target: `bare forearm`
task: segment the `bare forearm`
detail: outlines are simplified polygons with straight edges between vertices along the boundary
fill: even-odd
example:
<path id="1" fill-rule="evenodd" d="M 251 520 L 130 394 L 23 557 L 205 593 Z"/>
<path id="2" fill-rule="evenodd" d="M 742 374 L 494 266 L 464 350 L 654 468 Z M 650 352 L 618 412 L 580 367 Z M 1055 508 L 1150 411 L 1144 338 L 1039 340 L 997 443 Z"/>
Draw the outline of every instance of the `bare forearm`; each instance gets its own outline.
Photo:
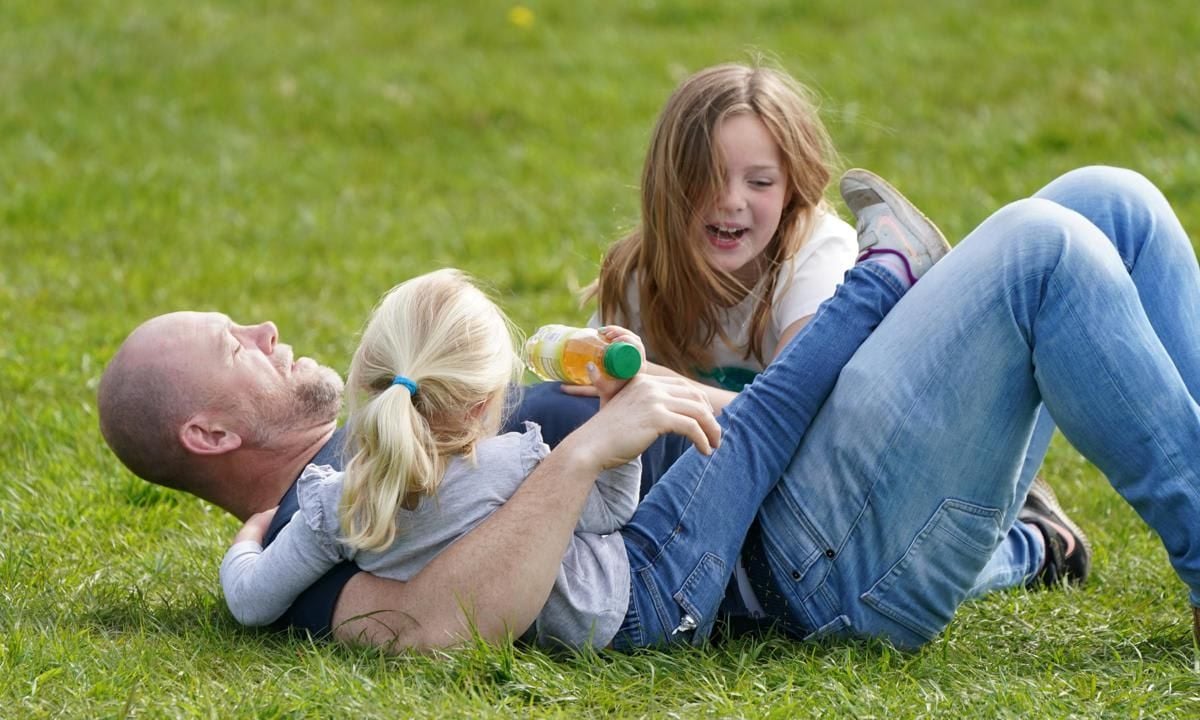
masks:
<path id="1" fill-rule="evenodd" d="M 350 580 L 337 603 L 333 619 L 336 637 L 344 641 L 365 642 L 393 650 L 414 649 L 422 650 L 460 644 L 470 638 L 472 627 L 488 642 L 524 632 L 545 604 L 584 502 L 600 468 L 586 451 L 586 433 L 569 436 L 535 469 L 509 501 L 475 529 L 449 547 L 406 584 L 361 573 Z"/>

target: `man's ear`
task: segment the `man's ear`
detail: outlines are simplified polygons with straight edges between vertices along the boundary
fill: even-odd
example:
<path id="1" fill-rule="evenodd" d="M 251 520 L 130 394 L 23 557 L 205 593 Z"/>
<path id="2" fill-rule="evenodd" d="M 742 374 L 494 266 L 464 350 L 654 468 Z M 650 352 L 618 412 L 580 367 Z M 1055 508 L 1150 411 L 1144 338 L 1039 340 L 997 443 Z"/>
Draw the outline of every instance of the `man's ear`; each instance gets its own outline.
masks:
<path id="1" fill-rule="evenodd" d="M 200 413 L 188 419 L 180 429 L 179 438 L 181 444 L 190 453 L 200 455 L 217 455 L 236 450 L 242 443 L 242 438 L 236 433 L 226 428 L 222 422 L 204 413 Z"/>

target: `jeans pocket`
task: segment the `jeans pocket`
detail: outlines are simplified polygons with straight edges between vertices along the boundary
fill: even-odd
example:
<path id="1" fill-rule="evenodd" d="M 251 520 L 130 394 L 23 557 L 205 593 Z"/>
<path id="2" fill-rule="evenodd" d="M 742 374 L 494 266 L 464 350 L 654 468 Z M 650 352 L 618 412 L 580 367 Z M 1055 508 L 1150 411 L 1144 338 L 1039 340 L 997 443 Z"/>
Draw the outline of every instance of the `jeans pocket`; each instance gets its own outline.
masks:
<path id="1" fill-rule="evenodd" d="M 908 546 L 904 553 L 861 598 L 867 605 L 915 633 L 926 641 L 933 639 L 950 621 L 1000 540 L 1000 524 L 1003 514 L 1000 509 L 950 498 L 945 500 Z"/>

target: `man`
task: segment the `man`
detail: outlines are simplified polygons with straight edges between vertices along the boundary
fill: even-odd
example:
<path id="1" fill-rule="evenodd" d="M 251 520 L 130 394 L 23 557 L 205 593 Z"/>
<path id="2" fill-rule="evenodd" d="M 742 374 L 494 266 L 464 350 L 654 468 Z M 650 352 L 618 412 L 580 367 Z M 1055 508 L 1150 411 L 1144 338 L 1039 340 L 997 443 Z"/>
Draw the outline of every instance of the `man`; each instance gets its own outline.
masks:
<path id="1" fill-rule="evenodd" d="M 922 452 L 882 478 L 863 470 L 894 450 L 896 434 L 864 432 L 861 419 L 847 428 L 858 444 L 868 437 L 885 445 L 860 459 L 852 487 L 842 475 L 841 438 L 817 440 L 818 454 L 798 453 L 779 487 L 760 508 L 761 530 L 752 528 L 743 551 L 756 570 L 745 588 L 731 593 L 754 611 L 760 597 L 770 616 L 798 620 L 797 632 L 820 634 L 852 631 L 853 619 L 838 613 L 831 591 L 864 631 L 916 646 L 938 634 L 965 596 L 1021 581 L 1084 580 L 1090 563 L 1085 539 L 1063 513 L 1046 485 L 1036 486 L 1017 523 L 1017 508 L 1049 439 L 1049 417 L 1032 391 L 1027 401 L 998 415 L 951 412 L 930 419 L 944 422 L 1012 420 L 1012 430 L 987 463 L 957 452 L 958 471 L 926 475 L 925 485 L 909 481 L 913 474 L 960 445 L 954 432 L 941 433 Z M 292 517 L 295 477 L 312 460 L 340 465 L 340 440 L 333 439 L 342 386 L 337 374 L 279 344 L 275 325 L 240 326 L 217 313 L 173 313 L 147 321 L 130 335 L 106 370 L 99 389 L 100 429 L 117 456 L 141 477 L 209 499 L 243 520 L 281 504 L 272 531 Z M 407 584 L 374 578 L 347 564 L 331 572 L 296 602 L 310 617 L 290 616 L 287 622 L 395 648 L 440 646 L 462 641 L 472 626 L 487 640 L 524 631 L 543 605 L 588 488 L 601 469 L 632 459 L 664 433 L 682 434 L 704 451 L 719 441 L 720 430 L 707 399 L 695 385 L 681 378 L 639 375 L 605 407 L 564 438 L 504 507 L 442 554 Z M 953 321 L 909 333 L 906 324 L 896 325 L 903 345 L 918 337 L 935 352 L 934 375 L 949 352 L 994 353 L 989 342 L 965 346 L 945 333 L 945 352 L 928 341 Z M 1072 224 L 1034 202 L 1026 210 L 1036 232 Z M 865 545 L 848 554 L 820 532 L 827 520 Z M 962 272 L 944 273 L 929 292 L 934 306 L 941 306 L 939 294 L 955 296 Z M 861 574 L 851 585 L 825 585 L 839 556 L 842 570 Z M 898 514 L 881 497 L 891 491 L 911 498 L 914 512 Z M 842 407 L 841 418 L 876 411 L 870 395 Z M 1020 344 L 1005 357 L 1023 370 L 1030 368 L 1029 347 Z M 862 363 L 893 364 L 906 353 L 870 351 Z M 856 490 L 877 521 L 860 534 Z M 1080 393 L 1080 377 L 1064 376 L 1057 390 L 1068 395 Z M 878 550 L 889 543 L 903 555 L 880 580 L 878 573 L 895 556 Z M 1007 332 L 1007 307 L 989 301 L 988 308 Z M 989 566 L 1018 569 L 1018 575 L 992 581 Z M 870 376 L 886 384 L 904 376 L 902 367 Z M 843 421 L 835 410 L 831 419 L 815 426 L 828 436 Z M 827 504 L 821 523 L 801 516 L 819 502 Z M 933 401 L 957 401 L 960 386 L 948 386 Z M 1110 252 L 1107 238 L 1091 226 L 1082 232 Z M 1011 547 L 1026 558 L 1014 563 L 1003 556 Z M 995 281 L 985 289 L 1013 302 Z M 920 442 L 930 434 L 910 431 L 904 438 Z M 1004 251 L 999 244 L 977 241 L 972 246 Z M 921 545 L 920 562 L 911 562 L 908 553 Z M 926 514 L 930 503 L 939 503 L 932 520 Z M 816 472 L 803 468 L 808 459 L 817 461 Z M 891 215 L 894 232 L 907 233 Z M 942 533 L 938 541 L 924 542 L 932 532 Z M 977 493 L 987 505 L 966 501 Z M 891 418 L 903 425 L 909 412 Z M 985 273 L 997 265 L 979 261 Z M 919 605 L 897 610 L 895 602 Z"/>
<path id="2" fill-rule="evenodd" d="M 683 380 L 641 375 L 599 412 L 583 398 L 567 398 L 548 385 L 530 392 L 522 413 L 558 425 L 546 435 L 556 447 L 502 509 L 443 553 L 408 583 L 373 577 L 348 562 L 336 568 L 299 598 L 281 623 L 350 641 L 364 641 L 396 649 L 441 647 L 462 642 L 473 628 L 489 641 L 524 631 L 542 607 L 589 488 L 600 469 L 624 462 L 656 442 L 652 473 L 661 474 L 683 447 L 679 436 L 705 450 L 719 442 L 720 430 L 705 396 Z M 155 317 L 134 330 L 111 361 L 100 383 L 98 398 L 102 434 L 116 455 L 135 473 L 151 482 L 186 491 L 216 504 L 242 520 L 279 506 L 266 537 L 268 543 L 296 510 L 295 480 L 310 461 L 341 467 L 341 434 L 336 425 L 343 387 L 340 375 L 280 343 L 274 323 L 240 326 L 219 313 L 180 312 Z M 1055 543 L 1048 543 L 1048 582 L 1063 573 L 1080 582 L 1087 570 L 1065 562 L 1086 560 L 1086 552 L 1046 486 L 1032 493 L 1026 507 L 1038 511 L 1030 519 Z M 745 613 L 739 591 L 731 588 L 725 610 Z M 659 438 L 669 432 L 676 437 L 666 444 Z"/>

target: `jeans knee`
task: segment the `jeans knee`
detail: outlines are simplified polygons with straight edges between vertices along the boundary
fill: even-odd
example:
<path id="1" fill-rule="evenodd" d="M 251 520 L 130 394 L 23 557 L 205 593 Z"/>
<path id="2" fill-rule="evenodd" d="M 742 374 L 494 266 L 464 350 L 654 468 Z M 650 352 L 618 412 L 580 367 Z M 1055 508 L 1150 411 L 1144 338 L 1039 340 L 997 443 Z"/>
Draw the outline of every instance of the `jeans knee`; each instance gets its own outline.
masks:
<path id="1" fill-rule="evenodd" d="M 996 240 L 997 248 L 1009 254 L 1015 254 L 1026 262 L 1032 261 L 1040 266 L 1052 267 L 1058 262 L 1071 236 L 1085 230 L 1086 222 L 1082 217 L 1058 204 L 1037 198 L 1016 200 L 1002 208 L 987 223 L 997 225 L 991 234 Z"/>
<path id="2" fill-rule="evenodd" d="M 1141 173 L 1130 169 L 1108 166 L 1088 166 L 1073 170 L 1059 177 L 1037 193 L 1036 197 L 1051 200 L 1083 214 L 1102 226 L 1111 221 L 1123 226 L 1122 217 L 1126 222 L 1150 219 L 1157 213 L 1170 212 L 1169 203 L 1159 188 Z"/>
<path id="3" fill-rule="evenodd" d="M 1056 270 L 1065 260 L 1089 271 L 1126 273 L 1114 246 L 1095 225 L 1078 213 L 1057 203 L 1041 198 L 1030 198 L 1016 201 L 1003 208 L 988 220 L 989 230 L 987 235 L 994 244 L 993 252 L 999 254 L 992 260 L 1002 266 L 1012 282 L 1048 275 Z"/>
<path id="4" fill-rule="evenodd" d="M 1090 193 L 1098 195 L 1104 194 L 1112 196 L 1160 196 L 1161 192 L 1149 179 L 1139 172 L 1131 169 L 1111 166 L 1095 165 L 1074 169 L 1062 175 L 1047 187 L 1052 187 L 1059 184 L 1081 188 Z"/>

